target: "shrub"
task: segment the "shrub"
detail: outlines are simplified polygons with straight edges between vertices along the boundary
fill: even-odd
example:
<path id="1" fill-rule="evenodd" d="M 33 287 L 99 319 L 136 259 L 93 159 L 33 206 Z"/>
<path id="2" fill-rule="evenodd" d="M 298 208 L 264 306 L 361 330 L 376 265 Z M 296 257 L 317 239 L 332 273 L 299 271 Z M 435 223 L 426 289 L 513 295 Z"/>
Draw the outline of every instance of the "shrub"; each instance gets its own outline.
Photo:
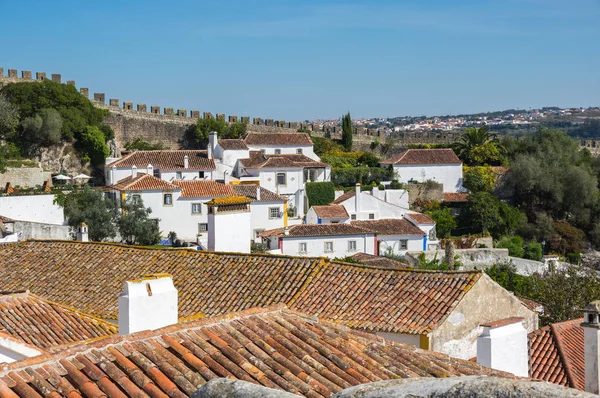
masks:
<path id="1" fill-rule="evenodd" d="M 125 148 L 128 150 L 160 150 L 165 149 L 164 145 L 161 143 L 151 143 L 144 140 L 138 137 L 134 141 L 130 142 L 129 141 L 125 144 Z"/>
<path id="2" fill-rule="evenodd" d="M 88 156 L 92 164 L 97 165 L 103 164 L 106 157 L 110 156 L 110 151 L 106 143 L 104 135 L 97 126 L 87 126 L 79 139 L 78 146 L 80 150 L 83 154 Z"/>
<path id="3" fill-rule="evenodd" d="M 251 243 L 251 253 L 268 253 L 269 249 L 265 244 L 261 243 L 253 243 L 255 242 Z"/>
<path id="4" fill-rule="evenodd" d="M 309 202 L 309 206 L 322 205 L 327 205 L 331 203 L 335 198 L 335 187 L 334 183 L 330 182 L 306 182 L 306 192 Z"/>
<path id="5" fill-rule="evenodd" d="M 510 256 L 523 258 L 524 254 L 523 241 L 521 237 L 517 235 L 511 236 L 504 236 L 501 240 L 497 242 L 496 247 L 499 248 L 508 248 Z"/>
<path id="6" fill-rule="evenodd" d="M 539 243 L 535 241 L 531 241 L 524 246 L 524 258 L 533 260 L 537 261 L 541 261 L 543 256 L 542 249 L 542 245 Z"/>

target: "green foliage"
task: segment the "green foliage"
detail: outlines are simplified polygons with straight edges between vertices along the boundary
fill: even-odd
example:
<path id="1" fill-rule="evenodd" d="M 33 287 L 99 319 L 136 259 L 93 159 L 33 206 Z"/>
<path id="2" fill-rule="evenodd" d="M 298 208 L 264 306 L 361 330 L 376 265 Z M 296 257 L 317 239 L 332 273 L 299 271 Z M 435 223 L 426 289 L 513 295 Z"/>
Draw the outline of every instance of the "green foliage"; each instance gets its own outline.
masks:
<path id="1" fill-rule="evenodd" d="M 473 167 L 464 166 L 463 179 L 464 179 L 463 186 L 472 192 L 492 192 L 495 186 L 497 177 L 490 166 L 471 166 Z"/>
<path id="2" fill-rule="evenodd" d="M 342 151 L 345 149 L 341 145 L 330 139 L 322 137 L 312 136 L 311 135 L 311 139 L 313 143 L 313 149 L 315 153 L 319 156 L 321 156 L 334 151 Z"/>
<path id="3" fill-rule="evenodd" d="M 435 221 L 436 225 L 436 230 L 438 238 L 447 238 L 451 236 L 451 231 L 457 227 L 457 223 L 455 218 L 452 214 L 450 208 L 439 208 L 431 210 L 424 212 L 429 216 Z"/>
<path id="4" fill-rule="evenodd" d="M 269 249 L 268 246 L 262 243 L 258 243 L 252 242 L 251 245 L 251 253 L 268 253 Z"/>
<path id="5" fill-rule="evenodd" d="M 25 118 L 21 122 L 21 127 L 19 132 L 13 141 L 20 143 L 22 148 L 26 149 L 26 153 L 33 148 L 58 144 L 61 140 L 62 120 L 59 112 L 53 109 L 47 108 L 41 110 L 33 116 Z"/>
<path id="6" fill-rule="evenodd" d="M 360 165 L 371 167 L 379 167 L 380 161 L 380 159 L 376 156 L 367 152 L 363 152 L 357 160 L 359 166 Z"/>
<path id="7" fill-rule="evenodd" d="M 380 141 L 377 139 L 375 139 L 375 140 L 371 142 L 370 146 L 370 150 L 373 151 L 380 145 Z"/>
<path id="8" fill-rule="evenodd" d="M 484 126 L 479 128 L 466 128 L 464 132 L 459 139 L 454 148 L 459 158 L 468 165 L 496 165 L 502 163 L 505 150 L 495 134 L 490 133 L 488 127 Z"/>
<path id="9" fill-rule="evenodd" d="M 9 160 L 12 159 L 19 158 L 20 156 L 19 148 L 12 143 L 8 143 L 4 145 L 0 145 L 0 173 L 3 173 L 6 169 L 7 166 L 11 166 Z"/>
<path id="10" fill-rule="evenodd" d="M 150 208 L 145 208 L 141 199 L 136 200 L 128 200 L 123 205 L 123 213 L 118 221 L 119 233 L 121 237 L 127 244 L 136 245 L 145 245 L 143 246 L 158 244 L 160 240 L 160 233 L 158 229 L 158 221 L 149 217 L 152 211 Z"/>
<path id="11" fill-rule="evenodd" d="M 150 143 L 138 137 L 134 141 L 130 142 L 128 141 L 125 145 L 126 150 L 160 150 L 165 149 L 164 145 L 160 142 L 156 143 Z"/>
<path id="12" fill-rule="evenodd" d="M 395 179 L 393 179 L 389 185 L 389 188 L 394 190 L 399 189 L 404 189 L 405 187 L 405 185 L 404 184 L 399 182 Z"/>
<path id="13" fill-rule="evenodd" d="M 524 253 L 523 257 L 527 259 L 535 260 L 536 261 L 542 261 L 543 255 L 542 249 L 542 245 L 536 241 L 532 241 L 528 243 L 522 248 L 524 249 Z"/>
<path id="14" fill-rule="evenodd" d="M 76 228 L 82 221 L 88 225 L 89 239 L 93 241 L 102 241 L 114 239 L 117 233 L 116 222 L 118 216 L 118 212 L 114 202 L 105 198 L 103 193 L 84 186 L 84 189 L 75 189 L 68 194 L 64 194 L 62 191 L 56 194 L 54 202 L 64 208 L 64 212 L 69 226 Z"/>
<path id="15" fill-rule="evenodd" d="M 309 206 L 322 205 L 327 205 L 331 203 L 335 198 L 335 187 L 334 183 L 330 182 L 307 182 L 305 185 L 306 189 L 306 193 L 309 202 Z"/>
<path id="16" fill-rule="evenodd" d="M 504 236 L 501 240 L 497 242 L 495 246 L 498 248 L 504 248 L 508 249 L 510 256 L 515 257 L 524 258 L 523 240 L 520 236 L 516 235 L 512 236 Z"/>
<path id="17" fill-rule="evenodd" d="M 551 247 L 553 251 L 565 255 L 572 253 L 571 257 L 577 258 L 576 254 L 580 253 L 586 238 L 585 233 L 581 230 L 563 221 L 554 222 L 554 229 L 556 233 L 551 237 Z"/>
<path id="18" fill-rule="evenodd" d="M 8 100 L 4 94 L 0 93 L 0 139 L 4 139 L 9 136 L 13 134 L 17 127 L 19 122 L 18 111 L 17 107 Z"/>
<path id="19" fill-rule="evenodd" d="M 347 186 L 352 186 L 359 182 L 362 185 L 367 185 L 373 182 L 379 183 L 381 181 L 390 179 L 390 174 L 389 170 L 377 167 L 371 167 L 359 166 L 361 167 L 339 168 L 333 167 L 331 173 L 331 179 L 336 185 Z"/>
<path id="20" fill-rule="evenodd" d="M 217 132 L 219 138 L 241 138 L 246 132 L 246 124 L 241 122 L 237 122 L 229 124 L 223 120 L 212 118 L 199 118 L 197 122 L 186 131 L 186 137 L 189 144 L 194 147 L 201 148 L 206 148 L 208 144 L 209 134 L 212 131 Z"/>
<path id="21" fill-rule="evenodd" d="M 511 262 L 503 262 L 495 264 L 490 268 L 485 271 L 491 278 L 501 286 L 519 296 L 530 297 L 532 298 L 534 292 L 533 281 L 531 277 L 519 275 Z"/>
<path id="22" fill-rule="evenodd" d="M 349 263 L 356 264 L 363 264 L 358 260 L 356 259 L 351 256 L 348 256 L 344 257 L 337 257 L 333 259 L 333 261 Z"/>
<path id="23" fill-rule="evenodd" d="M 489 192 L 482 191 L 478 192 L 474 192 L 469 195 L 469 201 L 465 212 L 460 217 L 462 227 L 467 226 L 474 232 L 488 232 L 497 238 L 504 235 L 509 235 L 514 233 L 523 225 L 527 223 L 527 218 L 519 209 L 501 201 Z"/>
<path id="24" fill-rule="evenodd" d="M 106 144 L 106 140 L 101 130 L 95 126 L 87 126 L 82 133 L 78 142 L 78 147 L 83 154 L 88 157 L 93 165 L 101 165 L 110 154 L 110 150 Z"/>
<path id="25" fill-rule="evenodd" d="M 421 253 L 418 258 L 418 263 L 416 268 L 423 270 L 449 270 L 450 268 L 449 264 L 441 260 L 437 259 L 437 255 L 431 260 L 426 260 L 425 253 Z"/>
<path id="26" fill-rule="evenodd" d="M 342 117 L 342 144 L 344 148 L 348 151 L 352 151 L 353 129 L 352 124 L 352 120 L 349 112 Z"/>

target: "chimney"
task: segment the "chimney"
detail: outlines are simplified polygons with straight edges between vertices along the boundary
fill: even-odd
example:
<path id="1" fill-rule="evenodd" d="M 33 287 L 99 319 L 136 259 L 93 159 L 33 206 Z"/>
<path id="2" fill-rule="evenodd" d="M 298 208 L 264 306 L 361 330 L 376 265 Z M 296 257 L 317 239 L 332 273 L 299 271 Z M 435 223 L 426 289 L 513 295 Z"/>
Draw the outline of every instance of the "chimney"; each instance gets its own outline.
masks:
<path id="1" fill-rule="evenodd" d="M 256 188 L 256 200 L 259 201 L 261 200 L 261 189 L 259 185 L 257 185 Z"/>
<path id="2" fill-rule="evenodd" d="M 134 165 L 133 165 L 131 170 L 132 172 L 132 178 L 136 178 L 137 176 L 137 167 Z"/>
<path id="3" fill-rule="evenodd" d="M 217 132 L 212 130 L 209 134 L 208 153 L 208 157 L 209 159 L 213 157 L 216 149 L 217 141 Z"/>
<path id="4" fill-rule="evenodd" d="M 110 185 L 115 184 L 117 183 L 116 178 L 116 172 L 117 168 L 116 166 L 112 166 L 110 172 Z"/>
<path id="5" fill-rule="evenodd" d="M 77 233 L 76 235 L 77 241 L 83 242 L 87 242 L 89 241 L 88 234 L 88 227 L 86 223 L 82 222 L 77 228 Z"/>
<path id="6" fill-rule="evenodd" d="M 125 335 L 145 330 L 155 330 L 178 322 L 178 293 L 174 286 L 171 274 L 149 274 L 140 279 L 129 280 L 125 281 L 123 293 L 118 298 L 118 323 L 120 335 Z"/>
<path id="7" fill-rule="evenodd" d="M 520 377 L 528 377 L 529 360 L 528 349 L 527 330 L 523 327 L 522 322 L 524 318 L 518 317 L 513 317 L 481 325 L 483 328 L 483 333 L 477 338 L 477 362 L 483 366 L 498 370 L 509 372 Z"/>
<path id="8" fill-rule="evenodd" d="M 289 229 L 286 225 L 286 227 L 284 227 L 283 231 L 285 236 L 289 236 Z"/>
<path id="9" fill-rule="evenodd" d="M 185 155 L 184 158 L 184 169 L 188 169 L 189 167 L 189 159 L 187 155 Z"/>
<path id="10" fill-rule="evenodd" d="M 230 181 L 229 180 L 229 174 L 226 170 L 224 173 L 224 184 L 228 185 Z"/>
<path id="11" fill-rule="evenodd" d="M 360 211 L 360 207 L 361 199 L 360 201 L 361 193 L 360 183 L 357 183 L 355 186 L 355 211 L 358 215 Z"/>
<path id="12" fill-rule="evenodd" d="M 600 371 L 599 367 L 600 341 L 600 300 L 596 300 L 586 306 L 583 311 L 584 315 L 583 323 L 581 325 L 584 330 L 584 353 L 585 375 L 585 391 L 595 394 L 600 394 Z"/>
<path id="13" fill-rule="evenodd" d="M 150 164 L 148 164 L 147 169 L 147 174 L 149 175 L 153 175 L 153 166 Z"/>

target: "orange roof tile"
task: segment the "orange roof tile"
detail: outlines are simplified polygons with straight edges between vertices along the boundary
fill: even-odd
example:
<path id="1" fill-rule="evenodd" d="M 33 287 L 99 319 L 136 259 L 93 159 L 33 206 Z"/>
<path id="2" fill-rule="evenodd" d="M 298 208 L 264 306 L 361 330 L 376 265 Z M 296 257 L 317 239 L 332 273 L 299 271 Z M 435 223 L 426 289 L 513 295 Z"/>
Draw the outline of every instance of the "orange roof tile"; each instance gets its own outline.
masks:
<path id="1" fill-rule="evenodd" d="M 385 268 L 396 269 L 400 267 L 413 268 L 406 262 L 399 260 L 381 256 L 377 256 L 364 253 L 357 253 L 350 257 L 363 264 Z"/>
<path id="2" fill-rule="evenodd" d="M 343 224 L 303 224 L 293 225 L 288 228 L 288 235 L 285 234 L 285 228 L 280 228 L 263 231 L 260 235 L 262 237 L 297 237 L 320 236 L 351 235 L 358 235 L 373 234 L 373 232 L 348 224 Z"/>
<path id="3" fill-rule="evenodd" d="M 135 191 L 158 190 L 175 190 L 179 189 L 178 186 L 172 184 L 166 181 L 147 174 L 138 174 L 134 179 L 130 176 L 120 180 L 115 184 L 110 187 L 122 191 Z"/>
<path id="4" fill-rule="evenodd" d="M 354 197 L 355 195 L 355 189 L 353 189 L 346 192 L 339 197 L 335 199 L 332 203 L 333 204 L 341 204 L 347 200 Z"/>
<path id="5" fill-rule="evenodd" d="M 176 398 L 190 396 L 207 381 L 219 377 L 233 378 L 309 397 L 328 397 L 345 388 L 355 385 L 383 380 L 417 377 L 442 377 L 472 375 L 486 375 L 513 378 L 510 374 L 483 367 L 476 363 L 452 358 L 445 355 L 390 341 L 311 318 L 279 306 L 260 310 L 255 309 L 215 318 L 174 325 L 152 332 L 141 332 L 127 336 L 117 336 L 75 346 L 57 353 L 43 355 L 6 365 L 0 372 L 0 396 L 54 397 L 63 396 L 168 396 Z"/>
<path id="6" fill-rule="evenodd" d="M 244 139 L 245 144 L 251 146 L 263 146 L 261 145 L 272 146 L 276 145 L 285 146 L 301 146 L 314 145 L 310 137 L 307 133 L 261 133 L 249 132 Z"/>
<path id="7" fill-rule="evenodd" d="M 444 193 L 444 195 L 443 200 L 447 202 L 452 202 L 459 203 L 468 202 L 469 193 Z"/>
<path id="8" fill-rule="evenodd" d="M 219 138 L 218 143 L 223 149 L 228 150 L 248 150 L 248 148 L 246 144 L 243 139 L 220 139 Z"/>
<path id="9" fill-rule="evenodd" d="M 150 163 L 156 169 L 165 171 L 180 170 L 184 170 L 184 157 L 188 155 L 188 169 L 195 170 L 216 170 L 215 164 L 213 159 L 207 159 L 207 150 L 152 150 L 148 151 L 135 151 L 113 162 L 106 166 L 108 168 L 115 166 L 118 168 L 130 168 L 135 165 L 138 169 L 142 168 L 145 169 Z"/>
<path id="10" fill-rule="evenodd" d="M 176 180 L 172 183 L 182 189 L 181 197 L 186 198 L 212 198 L 226 196 L 233 196 L 234 192 L 232 186 L 210 180 Z"/>
<path id="11" fill-rule="evenodd" d="M 434 220 L 433 220 L 428 216 L 424 214 L 420 213 L 407 213 L 406 216 L 413 220 L 418 224 L 435 224 Z"/>
<path id="12" fill-rule="evenodd" d="M 13 223 L 16 221 L 12 219 L 4 216 L 0 215 L 0 222 L 5 223 Z"/>
<path id="13" fill-rule="evenodd" d="M 38 348 L 44 349 L 94 338 L 116 334 L 118 330 L 118 326 L 56 303 L 51 302 L 28 292 L 17 293 L 0 295 L 0 332 L 4 332 L 29 344 Z"/>
<path id="14" fill-rule="evenodd" d="M 410 165 L 420 165 L 443 164 L 462 164 L 462 162 L 456 155 L 452 149 L 448 148 L 443 148 L 439 149 L 409 149 L 400 153 L 393 157 L 381 162 L 383 164 Z"/>
<path id="15" fill-rule="evenodd" d="M 395 235 L 418 236 L 424 236 L 426 233 L 406 219 L 380 219 L 378 220 L 359 220 L 350 222 L 353 225 L 371 231 L 380 235 Z"/>
<path id="16" fill-rule="evenodd" d="M 259 187 L 255 185 L 245 184 L 232 185 L 234 193 L 237 195 L 248 197 L 254 201 L 258 201 L 257 198 L 257 187 L 260 191 L 260 202 L 285 202 L 288 200 L 277 194 L 262 187 Z"/>
<path id="17" fill-rule="evenodd" d="M 322 206 L 313 206 L 311 207 L 315 212 L 318 217 L 322 219 L 343 218 L 350 218 L 344 206 L 333 204 L 334 205 Z"/>
<path id="18" fill-rule="evenodd" d="M 241 164 L 246 168 L 250 169 L 271 168 L 319 168 L 330 167 L 325 163 L 316 161 L 302 154 L 291 154 L 269 155 L 262 154 L 260 151 L 250 151 L 250 157 L 245 159 L 240 159 Z"/>

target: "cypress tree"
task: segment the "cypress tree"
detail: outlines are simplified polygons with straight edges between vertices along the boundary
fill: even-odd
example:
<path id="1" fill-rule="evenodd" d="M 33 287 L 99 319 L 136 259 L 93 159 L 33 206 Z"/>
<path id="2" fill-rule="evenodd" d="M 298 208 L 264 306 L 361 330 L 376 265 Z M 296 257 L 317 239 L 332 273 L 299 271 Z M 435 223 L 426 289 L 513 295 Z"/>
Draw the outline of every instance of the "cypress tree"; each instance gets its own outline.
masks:
<path id="1" fill-rule="evenodd" d="M 342 117 L 342 144 L 347 151 L 351 151 L 352 149 L 353 130 L 351 117 L 349 112 Z"/>

